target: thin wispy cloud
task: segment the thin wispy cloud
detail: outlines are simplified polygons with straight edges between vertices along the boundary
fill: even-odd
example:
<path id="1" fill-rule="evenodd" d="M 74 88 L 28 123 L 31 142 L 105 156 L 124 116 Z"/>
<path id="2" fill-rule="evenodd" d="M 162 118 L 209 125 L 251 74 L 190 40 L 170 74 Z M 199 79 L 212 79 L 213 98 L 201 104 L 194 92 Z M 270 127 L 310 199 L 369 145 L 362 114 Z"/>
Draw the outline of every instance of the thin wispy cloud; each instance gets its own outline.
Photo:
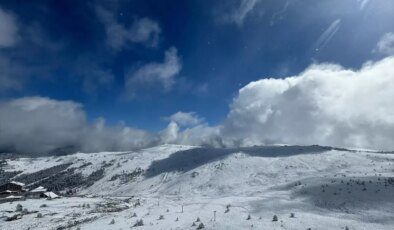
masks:
<path id="1" fill-rule="evenodd" d="M 4 49 L 12 47 L 16 44 L 19 38 L 18 31 L 19 29 L 17 25 L 16 19 L 13 14 L 7 12 L 0 8 L 0 87 L 0 91 L 5 91 L 11 89 L 17 89 L 21 87 L 21 83 L 15 78 L 15 75 L 18 71 L 18 67 L 5 55 L 1 51 L 1 49 Z"/>
<path id="2" fill-rule="evenodd" d="M 12 13 L 5 11 L 1 8 L 0 9 L 0 48 L 11 47 L 15 45 L 19 38 L 18 32 L 18 28 L 15 16 Z"/>
<path id="3" fill-rule="evenodd" d="M 21 93 L 31 81 L 46 78 L 49 76 L 55 62 L 61 59 L 58 55 L 59 51 L 63 48 L 61 42 L 52 40 L 47 37 L 41 26 L 37 23 L 28 21 L 23 21 L 18 18 L 21 16 L 10 10 L 5 10 L 0 7 L 0 96 L 10 93 Z M 41 63 L 42 59 L 48 58 L 46 65 L 37 65 L 37 63 Z M 55 55 L 56 59 L 51 58 Z"/>
<path id="4" fill-rule="evenodd" d="M 358 0 L 358 1 L 360 5 L 360 10 L 364 10 L 364 9 L 367 5 L 369 2 L 369 0 Z"/>
<path id="5" fill-rule="evenodd" d="M 99 90 L 106 89 L 110 88 L 115 79 L 114 74 L 110 68 L 105 68 L 92 60 L 87 58 L 81 58 L 76 60 L 75 67 L 75 72 L 78 77 L 82 78 L 82 87 L 84 91 L 91 94 L 95 94 Z"/>
<path id="6" fill-rule="evenodd" d="M 341 25 L 341 19 L 336 19 L 338 20 L 333 21 L 330 25 L 320 36 L 313 46 L 313 47 L 315 51 L 319 51 L 323 49 L 330 41 L 335 35 L 338 31 Z"/>
<path id="7" fill-rule="evenodd" d="M 147 45 L 153 47 L 157 46 L 159 40 L 159 36 L 161 32 L 161 28 L 157 22 L 149 18 L 136 18 L 131 26 L 127 27 L 120 23 L 116 18 L 116 15 L 112 11 L 100 6 L 96 6 L 96 12 L 98 17 L 101 21 L 104 24 L 107 38 L 107 44 L 114 50 L 118 51 L 125 47 L 130 43 L 142 43 Z"/>
<path id="8" fill-rule="evenodd" d="M 142 89 L 151 88 L 161 89 L 167 92 L 172 89 L 172 88 L 175 83 L 175 77 L 178 75 L 182 68 L 182 64 L 181 59 L 178 55 L 178 51 L 175 47 L 171 47 L 166 51 L 164 55 L 164 59 L 162 63 L 154 62 L 145 64 L 136 70 L 130 70 L 126 75 L 125 80 L 125 84 L 126 94 L 130 97 L 135 96 L 136 92 Z"/>
<path id="9" fill-rule="evenodd" d="M 378 42 L 374 51 L 386 56 L 390 55 L 394 55 L 394 33 L 390 32 L 383 35 Z"/>
<path id="10" fill-rule="evenodd" d="M 283 7 L 283 8 L 273 14 L 271 18 L 270 25 L 273 26 L 278 20 L 282 20 L 283 19 L 286 12 L 291 3 L 290 1 L 286 1 L 286 2 Z"/>
<path id="11" fill-rule="evenodd" d="M 234 2 L 234 7 L 232 8 L 227 12 L 223 12 L 220 16 L 220 21 L 224 22 L 225 23 L 233 23 L 240 27 L 243 26 L 245 20 L 249 14 L 253 11 L 256 6 L 261 0 L 238 0 Z"/>

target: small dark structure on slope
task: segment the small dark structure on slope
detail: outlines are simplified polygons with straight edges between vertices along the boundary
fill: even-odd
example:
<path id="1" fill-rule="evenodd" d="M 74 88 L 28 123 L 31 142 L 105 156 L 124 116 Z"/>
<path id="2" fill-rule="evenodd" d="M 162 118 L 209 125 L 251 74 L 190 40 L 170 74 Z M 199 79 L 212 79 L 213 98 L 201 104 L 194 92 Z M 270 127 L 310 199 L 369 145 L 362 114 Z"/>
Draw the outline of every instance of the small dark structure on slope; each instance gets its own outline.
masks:
<path id="1" fill-rule="evenodd" d="M 39 198 L 43 197 L 43 194 L 47 192 L 47 189 L 41 186 L 38 187 L 34 189 L 29 191 L 26 195 L 27 198 Z"/>
<path id="2" fill-rule="evenodd" d="M 25 187 L 25 184 L 18 182 L 14 181 L 10 181 L 12 182 L 8 182 L 2 185 L 0 185 L 0 203 L 15 201 L 24 199 L 24 196 L 23 196 L 26 191 L 24 185 Z"/>
<path id="3" fill-rule="evenodd" d="M 11 195 L 21 195 L 25 192 L 26 192 L 25 188 L 25 184 L 19 182 L 13 181 L 0 185 L 0 197 L 7 197 Z"/>

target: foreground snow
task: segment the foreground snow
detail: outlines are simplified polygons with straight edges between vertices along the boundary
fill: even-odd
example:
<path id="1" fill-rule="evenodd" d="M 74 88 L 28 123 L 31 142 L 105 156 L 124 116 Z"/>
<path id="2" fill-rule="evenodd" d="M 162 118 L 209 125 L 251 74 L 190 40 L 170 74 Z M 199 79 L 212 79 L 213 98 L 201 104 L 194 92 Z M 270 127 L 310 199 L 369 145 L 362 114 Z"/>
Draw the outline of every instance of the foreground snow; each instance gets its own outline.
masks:
<path id="1" fill-rule="evenodd" d="M 60 164 L 69 163 L 79 172 L 86 176 L 104 167 L 105 172 L 102 178 L 88 187 L 79 187 L 78 196 L 51 200 L 31 200 L 0 204 L 0 215 L 11 216 L 15 214 L 15 206 L 19 203 L 30 211 L 37 211 L 42 214 L 42 218 L 37 218 L 37 213 L 23 215 L 21 219 L 13 221 L 0 220 L 0 229 L 96 229 L 129 229 L 141 218 L 145 224 L 134 229 L 196 229 L 201 222 L 194 223 L 198 217 L 207 229 L 345 229 L 346 225 L 350 229 L 394 229 L 394 155 L 365 151 L 351 151 L 312 146 L 279 146 L 236 149 L 210 149 L 187 146 L 165 145 L 136 152 L 79 154 L 59 157 L 27 158 L 7 161 L 6 172 L 19 170 L 30 173 Z M 278 222 L 271 221 L 274 215 L 278 216 Z M 290 218 L 291 213 L 295 214 L 295 218 Z M 44 203 L 47 207 L 39 207 Z"/>

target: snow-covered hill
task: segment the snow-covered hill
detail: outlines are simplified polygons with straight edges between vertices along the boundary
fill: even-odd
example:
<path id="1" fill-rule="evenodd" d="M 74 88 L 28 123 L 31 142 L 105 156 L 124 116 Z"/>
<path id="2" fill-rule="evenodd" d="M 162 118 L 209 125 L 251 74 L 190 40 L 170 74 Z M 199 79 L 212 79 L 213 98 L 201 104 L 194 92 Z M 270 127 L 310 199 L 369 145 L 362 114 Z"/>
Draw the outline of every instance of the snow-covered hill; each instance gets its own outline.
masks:
<path id="1" fill-rule="evenodd" d="M 188 146 L 164 145 L 156 147 L 132 152 L 79 153 L 71 155 L 55 157 L 25 158 L 8 159 L 2 167 L 1 181 L 9 179 L 25 182 L 30 189 L 41 185 L 59 193 L 72 189 L 78 191 L 74 196 L 51 201 L 41 200 L 29 200 L 18 202 L 0 204 L 0 215 L 11 216 L 16 204 L 20 203 L 29 210 L 35 210 L 44 214 L 42 218 L 36 218 L 35 214 L 24 215 L 21 219 L 13 221 L 0 220 L 0 229 L 60 229 L 64 228 L 97 229 L 130 229 L 138 219 L 143 219 L 144 225 L 135 228 L 146 229 L 196 229 L 201 222 L 194 223 L 198 216 L 206 229 L 343 229 L 394 229 L 394 154 L 360 150 L 355 151 L 317 146 L 271 146 L 230 149 L 218 149 Z M 271 221 L 274 215 L 278 216 L 278 221 Z M 44 202 L 48 207 L 40 207 Z M 89 204 L 89 208 L 81 204 Z M 294 218 L 289 217 L 294 212 Z"/>

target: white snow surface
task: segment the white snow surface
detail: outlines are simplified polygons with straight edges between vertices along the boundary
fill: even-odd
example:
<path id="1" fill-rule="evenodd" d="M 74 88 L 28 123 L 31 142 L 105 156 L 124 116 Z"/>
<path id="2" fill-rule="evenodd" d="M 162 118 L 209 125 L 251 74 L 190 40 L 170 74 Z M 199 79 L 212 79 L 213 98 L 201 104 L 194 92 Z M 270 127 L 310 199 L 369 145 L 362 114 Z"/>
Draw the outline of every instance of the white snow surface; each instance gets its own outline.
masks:
<path id="1" fill-rule="evenodd" d="M 58 157 L 23 158 L 7 160 L 6 171 L 20 171 L 31 173 L 60 164 L 69 163 L 79 172 L 86 176 L 106 165 L 104 177 L 89 187 L 79 188 L 77 196 L 60 198 L 55 200 L 33 199 L 0 204 L 0 229 L 155 229 L 197 229 L 201 221 L 206 229 L 330 229 L 358 229 L 390 230 L 394 229 L 394 154 L 360 150 L 349 150 L 315 146 L 272 146 L 231 149 L 217 149 L 175 145 L 164 145 L 139 151 L 123 152 L 79 153 Z M 4 219 L 18 213 L 14 210 L 19 203 L 30 211 L 37 211 L 42 214 L 42 218 L 37 218 L 37 213 L 26 214 L 20 219 L 8 222 Z M 138 219 L 143 219 L 144 226 L 132 227 Z M 121 175 L 129 175 L 134 172 L 141 172 L 124 180 Z M 278 221 L 272 221 L 274 215 L 278 216 Z M 294 213 L 295 217 L 290 219 L 290 213 Z M 39 207 L 44 203 L 47 207 Z M 200 222 L 195 222 L 198 217 Z"/>

